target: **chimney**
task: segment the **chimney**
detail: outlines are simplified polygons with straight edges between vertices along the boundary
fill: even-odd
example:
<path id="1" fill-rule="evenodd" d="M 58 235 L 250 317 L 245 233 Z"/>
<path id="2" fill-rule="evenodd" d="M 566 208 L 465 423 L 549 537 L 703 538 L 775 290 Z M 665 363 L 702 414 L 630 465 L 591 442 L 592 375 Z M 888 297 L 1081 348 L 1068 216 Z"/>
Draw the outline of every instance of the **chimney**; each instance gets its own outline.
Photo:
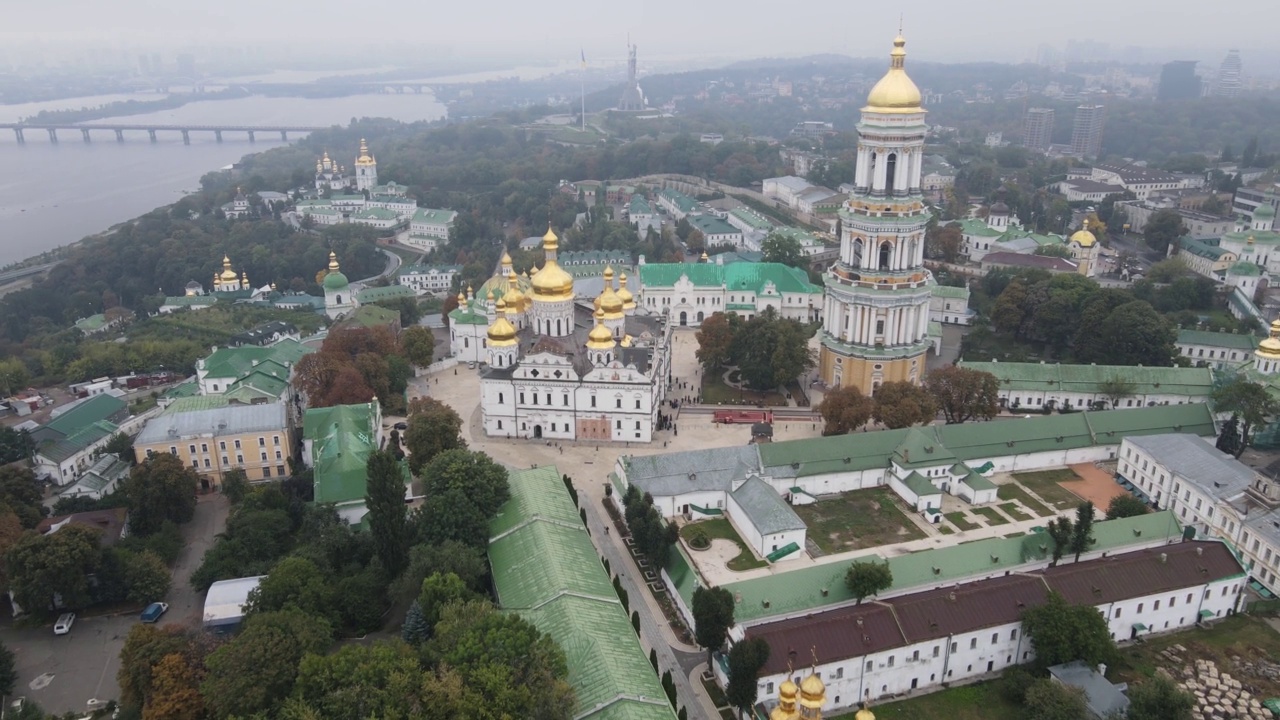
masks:
<path id="1" fill-rule="evenodd" d="M 1167 553 L 1161 553 L 1160 556 L 1160 562 L 1163 564 L 1167 563 L 1168 556 Z"/>
<path id="2" fill-rule="evenodd" d="M 1197 556 L 1202 556 L 1203 554 L 1203 550 L 1204 550 L 1203 546 L 1200 546 L 1196 548 L 1196 552 Z"/>
<path id="3" fill-rule="evenodd" d="M 1104 663 L 1100 663 L 1097 667 L 1097 671 L 1099 675 L 1105 677 L 1107 669 L 1107 665 Z"/>

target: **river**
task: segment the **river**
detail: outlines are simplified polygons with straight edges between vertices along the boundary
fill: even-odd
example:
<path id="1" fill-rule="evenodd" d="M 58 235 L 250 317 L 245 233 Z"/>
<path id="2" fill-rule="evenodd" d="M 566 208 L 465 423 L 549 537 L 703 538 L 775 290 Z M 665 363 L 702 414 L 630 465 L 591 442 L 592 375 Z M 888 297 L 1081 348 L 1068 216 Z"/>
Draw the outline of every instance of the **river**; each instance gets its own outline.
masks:
<path id="1" fill-rule="evenodd" d="M 241 134 L 227 132 L 221 144 L 209 133 L 192 133 L 190 145 L 184 145 L 178 133 L 160 133 L 158 142 L 150 143 L 145 132 L 127 133 L 125 143 L 117 143 L 109 132 L 95 132 L 92 143 L 84 143 L 77 132 L 60 132 L 58 144 L 50 143 L 45 132 L 26 132 L 26 143 L 19 146 L 12 131 L 2 130 L 0 138 L 0 267 L 63 246 L 181 198 L 185 193 L 198 188 L 201 175 L 239 160 L 242 156 L 281 145 L 278 134 L 262 133 L 254 144 Z M 388 117 L 407 122 L 439 119 L 447 110 L 429 94 L 373 94 L 336 98 L 311 99 L 255 96 L 232 100 L 201 101 L 158 112 L 109 120 L 162 124 L 345 125 L 356 117 Z M 0 122 L 13 122 L 44 110 L 93 107 L 117 100 L 158 98 L 155 94 L 98 96 L 18 105 L 0 105 Z M 352 164 L 356 149 L 329 149 L 343 164 Z"/>

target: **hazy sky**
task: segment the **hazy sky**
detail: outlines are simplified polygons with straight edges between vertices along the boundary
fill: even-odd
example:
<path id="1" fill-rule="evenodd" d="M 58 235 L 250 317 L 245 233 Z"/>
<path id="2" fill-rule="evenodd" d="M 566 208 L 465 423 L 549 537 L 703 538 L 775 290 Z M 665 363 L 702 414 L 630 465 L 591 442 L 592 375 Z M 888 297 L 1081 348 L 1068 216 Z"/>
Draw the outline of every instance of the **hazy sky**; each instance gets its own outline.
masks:
<path id="1" fill-rule="evenodd" d="M 901 11 L 912 57 L 937 61 L 1029 59 L 1042 42 L 1061 47 L 1071 38 L 1109 42 L 1114 52 L 1128 45 L 1202 52 L 1208 59 L 1229 47 L 1264 48 L 1280 17 L 1276 0 L 1236 0 L 1226 12 L 1200 0 L 1078 0 L 1068 3 L 1003 0 L 963 3 L 945 0 L 886 3 L 820 0 L 793 3 L 728 0 L 484 0 L 464 2 L 441 0 L 384 0 L 377 2 L 306 0 L 47 0 L 5 3 L 0 42 L 24 44 L 133 47 L 155 44 L 170 49 L 186 44 L 205 46 L 245 42 L 302 45 L 313 41 L 316 53 L 332 42 L 350 46 L 406 42 L 422 44 L 424 56 L 439 53 L 460 56 L 525 53 L 534 61 L 577 55 L 580 45 L 592 56 L 621 56 L 627 33 L 650 55 L 751 57 L 836 52 L 862 57 L 886 55 Z"/>

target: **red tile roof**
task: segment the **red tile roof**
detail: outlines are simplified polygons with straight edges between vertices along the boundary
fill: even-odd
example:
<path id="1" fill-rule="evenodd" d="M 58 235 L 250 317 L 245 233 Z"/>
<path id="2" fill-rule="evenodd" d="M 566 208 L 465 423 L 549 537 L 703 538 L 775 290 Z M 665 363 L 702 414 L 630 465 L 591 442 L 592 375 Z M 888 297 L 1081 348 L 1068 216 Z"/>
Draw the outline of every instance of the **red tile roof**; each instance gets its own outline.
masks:
<path id="1" fill-rule="evenodd" d="M 905 645 L 906 641 L 889 607 L 879 603 L 869 603 L 803 617 L 751 627 L 746 632 L 747 637 L 765 639 L 770 645 L 769 659 L 760 674 L 765 675 L 784 672 L 790 659 L 795 667 L 802 667 L 811 663 L 815 652 L 819 663 L 826 663 L 845 658 L 861 656 Z"/>
<path id="2" fill-rule="evenodd" d="M 1061 593 L 1068 603 L 1096 605 L 1193 586 L 1244 574 L 1243 568 L 1223 543 L 1211 541 L 1192 541 L 1153 549 L 1120 554 L 1085 562 L 1064 564 L 1042 571 L 1049 588 Z"/>
<path id="3" fill-rule="evenodd" d="M 1041 605 L 1046 599 L 1048 590 L 1041 578 L 1034 575 L 1011 575 L 977 582 L 902 596 L 884 601 L 894 608 L 906 638 L 911 643 L 965 633 L 1019 621 L 1025 608 Z"/>

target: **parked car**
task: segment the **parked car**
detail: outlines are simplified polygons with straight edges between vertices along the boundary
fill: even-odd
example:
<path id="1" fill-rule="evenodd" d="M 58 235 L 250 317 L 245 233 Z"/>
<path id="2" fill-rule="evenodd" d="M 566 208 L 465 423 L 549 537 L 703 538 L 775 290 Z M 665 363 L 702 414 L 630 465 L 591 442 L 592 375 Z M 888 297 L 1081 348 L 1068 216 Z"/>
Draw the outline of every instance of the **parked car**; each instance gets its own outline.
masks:
<path id="1" fill-rule="evenodd" d="M 403 431 L 406 430 L 408 426 L 406 422 L 401 421 L 394 424 L 394 429 Z"/>
<path id="2" fill-rule="evenodd" d="M 59 617 L 54 626 L 54 631 L 55 635 L 64 635 L 69 633 L 76 618 L 75 613 L 64 613 Z"/>
<path id="3" fill-rule="evenodd" d="M 167 612 L 168 604 L 161 602 L 153 602 L 145 608 L 140 617 L 141 621 L 145 623 L 156 623 L 164 613 Z"/>

